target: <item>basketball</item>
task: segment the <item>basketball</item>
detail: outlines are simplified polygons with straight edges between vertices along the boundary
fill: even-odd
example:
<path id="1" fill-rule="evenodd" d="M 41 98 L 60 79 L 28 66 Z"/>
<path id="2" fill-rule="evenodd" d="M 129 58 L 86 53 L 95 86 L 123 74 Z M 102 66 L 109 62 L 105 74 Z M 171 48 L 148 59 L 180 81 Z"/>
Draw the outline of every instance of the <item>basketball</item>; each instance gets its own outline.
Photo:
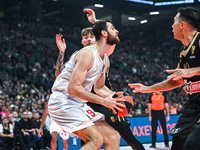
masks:
<path id="1" fill-rule="evenodd" d="M 126 100 L 123 102 L 119 102 L 125 105 L 125 107 L 121 107 L 121 109 L 124 111 L 118 111 L 117 109 L 117 114 L 120 118 L 121 117 L 125 116 L 129 114 L 131 110 L 134 105 L 133 99 L 128 93 L 122 91 L 118 92 L 112 96 L 114 97 L 112 98 L 122 98 Z"/>

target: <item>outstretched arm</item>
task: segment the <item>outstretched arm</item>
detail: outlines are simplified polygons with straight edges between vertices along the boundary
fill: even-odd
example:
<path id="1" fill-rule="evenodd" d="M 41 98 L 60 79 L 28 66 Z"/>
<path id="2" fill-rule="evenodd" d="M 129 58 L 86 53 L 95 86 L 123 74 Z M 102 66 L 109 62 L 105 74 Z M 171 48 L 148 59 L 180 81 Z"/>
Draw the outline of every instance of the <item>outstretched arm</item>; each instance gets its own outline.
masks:
<path id="1" fill-rule="evenodd" d="M 60 74 L 64 67 L 63 65 L 64 59 L 64 53 L 66 49 L 66 46 L 65 39 L 62 39 L 63 35 L 57 34 L 56 35 L 56 42 L 57 46 L 59 49 L 59 55 L 57 60 L 56 65 L 55 75 L 56 77 Z"/>
<path id="2" fill-rule="evenodd" d="M 166 91 L 171 90 L 183 85 L 184 84 L 183 79 L 178 79 L 180 80 L 166 80 L 162 82 L 155 84 L 151 86 L 146 86 L 140 83 L 127 84 L 131 87 L 130 88 L 134 89 L 133 92 L 134 93 L 149 93 L 162 91 Z"/>
<path id="3" fill-rule="evenodd" d="M 95 12 L 91 9 L 86 8 L 82 11 L 84 12 L 88 12 L 87 17 L 89 22 L 91 22 L 93 24 L 97 22 L 98 20 L 96 18 Z"/>

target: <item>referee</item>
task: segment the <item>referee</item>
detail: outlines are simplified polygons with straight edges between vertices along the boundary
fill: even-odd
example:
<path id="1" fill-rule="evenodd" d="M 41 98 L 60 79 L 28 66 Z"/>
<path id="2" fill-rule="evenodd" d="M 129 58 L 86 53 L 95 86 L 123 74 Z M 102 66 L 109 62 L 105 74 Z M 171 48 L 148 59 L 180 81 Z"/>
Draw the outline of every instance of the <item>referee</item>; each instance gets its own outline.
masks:
<path id="1" fill-rule="evenodd" d="M 167 116 L 167 121 L 169 121 L 169 106 L 167 102 L 166 97 L 162 92 L 157 92 L 159 93 L 152 93 L 152 95 L 150 97 L 148 106 L 149 110 L 149 121 L 151 122 L 152 130 L 152 146 L 151 144 L 150 148 L 156 148 L 156 143 L 155 145 L 156 139 L 156 131 L 158 124 L 158 120 L 159 120 L 162 127 L 165 140 L 164 141 L 166 147 L 169 147 L 169 141 L 167 132 L 166 123 L 164 112 L 164 108 L 166 108 Z"/>

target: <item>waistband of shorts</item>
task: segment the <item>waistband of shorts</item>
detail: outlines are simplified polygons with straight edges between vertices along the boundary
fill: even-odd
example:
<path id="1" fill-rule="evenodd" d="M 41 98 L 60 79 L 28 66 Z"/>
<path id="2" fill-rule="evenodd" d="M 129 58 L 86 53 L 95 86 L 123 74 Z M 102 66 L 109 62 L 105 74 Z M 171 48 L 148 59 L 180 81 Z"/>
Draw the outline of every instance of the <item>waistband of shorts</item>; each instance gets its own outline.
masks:
<path id="1" fill-rule="evenodd" d="M 60 91 L 53 91 L 52 95 L 53 94 L 55 93 L 56 94 L 61 94 L 65 96 L 66 96 L 66 98 L 71 100 L 73 102 L 80 104 L 81 106 L 86 104 L 86 102 L 80 102 L 72 98 L 68 95 Z"/>

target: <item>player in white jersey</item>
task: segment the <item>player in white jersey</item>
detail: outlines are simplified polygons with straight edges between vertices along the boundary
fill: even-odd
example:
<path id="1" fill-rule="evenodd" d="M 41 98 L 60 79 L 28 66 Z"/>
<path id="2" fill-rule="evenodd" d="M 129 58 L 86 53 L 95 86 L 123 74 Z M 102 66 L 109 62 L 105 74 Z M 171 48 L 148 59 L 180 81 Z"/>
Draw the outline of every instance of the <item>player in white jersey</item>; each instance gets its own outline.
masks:
<path id="1" fill-rule="evenodd" d="M 52 118 L 65 132 L 74 133 L 80 137 L 81 139 L 85 141 L 85 145 L 80 149 L 99 149 L 104 141 L 105 145 L 105 149 L 119 149 L 119 140 L 120 142 L 119 134 L 113 129 L 109 126 L 101 119 L 100 119 L 103 115 L 95 112 L 89 107 L 85 104 L 88 100 L 95 103 L 101 104 L 111 109 L 116 113 L 115 109 L 122 110 L 118 107 L 123 107 L 125 106 L 116 101 L 124 101 L 121 99 L 113 99 L 112 96 L 114 92 L 109 90 L 104 84 L 105 76 L 105 71 L 107 63 L 107 57 L 106 53 L 111 46 L 119 42 L 118 32 L 110 22 L 104 21 L 100 21 L 95 24 L 93 28 L 93 32 L 96 38 L 97 42 L 95 46 L 86 47 L 79 51 L 73 54 L 70 59 L 65 65 L 65 67 L 54 83 L 52 90 L 53 92 L 50 98 L 49 103 L 49 113 Z M 95 90 L 100 96 L 94 94 L 90 92 L 90 91 L 94 83 Z M 96 121 L 94 126 L 94 121 Z"/>

